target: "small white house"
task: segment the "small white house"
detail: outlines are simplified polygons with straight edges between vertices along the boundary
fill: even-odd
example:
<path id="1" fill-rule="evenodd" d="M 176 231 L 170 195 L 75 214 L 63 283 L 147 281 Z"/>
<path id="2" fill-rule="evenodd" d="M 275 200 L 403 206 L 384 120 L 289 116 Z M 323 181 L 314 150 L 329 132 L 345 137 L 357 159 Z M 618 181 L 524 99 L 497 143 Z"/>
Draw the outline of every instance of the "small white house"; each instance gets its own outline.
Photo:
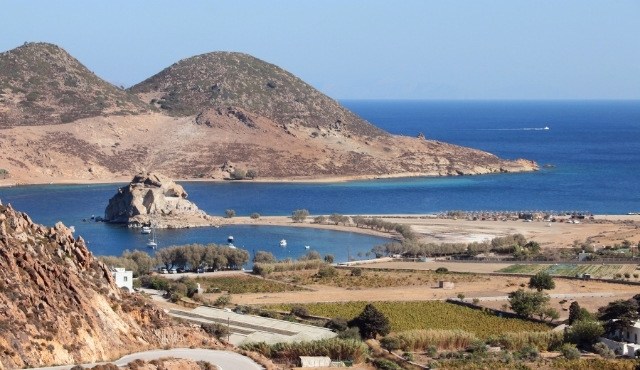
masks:
<path id="1" fill-rule="evenodd" d="M 126 271 L 125 268 L 112 268 L 112 274 L 114 278 L 116 285 L 120 288 L 127 287 L 132 293 L 133 289 L 133 280 L 132 271 Z"/>
<path id="2" fill-rule="evenodd" d="M 634 325 L 618 331 L 608 338 L 601 338 L 601 341 L 614 351 L 616 354 L 634 358 L 636 355 L 637 351 L 640 351 L 640 321 L 636 321 Z"/>

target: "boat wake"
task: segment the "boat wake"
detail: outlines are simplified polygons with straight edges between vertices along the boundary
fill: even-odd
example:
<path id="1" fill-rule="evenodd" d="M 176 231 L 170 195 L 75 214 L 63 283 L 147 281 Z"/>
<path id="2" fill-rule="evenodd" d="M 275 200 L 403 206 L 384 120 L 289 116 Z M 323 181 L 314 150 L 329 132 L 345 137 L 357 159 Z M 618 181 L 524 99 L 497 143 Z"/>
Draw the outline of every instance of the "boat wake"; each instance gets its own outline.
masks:
<path id="1" fill-rule="evenodd" d="M 534 127 L 514 128 L 496 128 L 482 129 L 478 129 L 476 130 L 483 131 L 547 131 L 551 129 L 547 126 L 543 127 Z"/>

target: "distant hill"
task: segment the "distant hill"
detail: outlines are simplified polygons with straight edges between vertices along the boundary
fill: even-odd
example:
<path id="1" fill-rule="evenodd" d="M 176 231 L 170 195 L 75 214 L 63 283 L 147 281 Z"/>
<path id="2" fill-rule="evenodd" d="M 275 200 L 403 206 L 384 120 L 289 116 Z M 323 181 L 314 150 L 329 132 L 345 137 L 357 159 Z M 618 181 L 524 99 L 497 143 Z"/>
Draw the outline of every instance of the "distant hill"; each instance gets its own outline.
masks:
<path id="1" fill-rule="evenodd" d="M 130 91 L 137 94 L 143 100 L 151 102 L 169 114 L 183 116 L 196 115 L 212 108 L 236 107 L 266 118 L 284 126 L 297 125 L 312 128 L 340 128 L 362 136 L 374 136 L 387 135 L 384 131 L 368 123 L 339 104 L 292 74 L 279 67 L 243 53 L 227 52 L 213 52 L 181 60 L 150 78 L 132 87 Z"/>
<path id="2" fill-rule="evenodd" d="M 175 179 L 231 179 L 244 178 L 268 180 L 339 180 L 380 177 L 469 175 L 537 170 L 537 164 L 527 160 L 506 160 L 482 151 L 418 137 L 392 135 L 365 121 L 287 71 L 246 54 L 225 52 L 215 52 L 184 59 L 125 91 L 102 80 L 59 47 L 35 42 L 0 54 L 0 183 L 29 183 L 83 181 L 127 181 L 137 172 L 159 171 Z"/>
<path id="3" fill-rule="evenodd" d="M 22 46 L 0 54 L 0 127 L 27 125 L 41 125 L 67 123 L 78 119 L 103 115 L 116 115 L 137 114 L 148 110 L 149 106 L 143 103 L 135 96 L 110 84 L 98 77 L 60 47 L 46 43 L 27 43 Z"/>

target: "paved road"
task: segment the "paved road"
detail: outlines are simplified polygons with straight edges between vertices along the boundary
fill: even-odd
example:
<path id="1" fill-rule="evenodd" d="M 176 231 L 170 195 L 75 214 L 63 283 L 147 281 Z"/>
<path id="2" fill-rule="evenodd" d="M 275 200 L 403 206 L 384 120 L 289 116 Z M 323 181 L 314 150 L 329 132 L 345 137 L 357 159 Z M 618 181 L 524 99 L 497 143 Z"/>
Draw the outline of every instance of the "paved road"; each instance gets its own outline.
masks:
<path id="1" fill-rule="evenodd" d="M 264 368 L 247 357 L 234 352 L 217 350 L 179 348 L 168 350 L 153 350 L 144 352 L 140 352 L 125 356 L 118 360 L 111 362 L 119 366 L 123 366 L 135 360 L 139 359 L 147 361 L 168 357 L 186 359 L 196 361 L 206 361 L 218 366 L 219 370 L 261 370 Z M 29 370 L 65 370 L 70 369 L 74 365 L 67 365 L 53 367 L 35 368 Z M 97 363 L 92 364 L 82 364 L 83 367 L 88 368 L 95 366 Z"/>

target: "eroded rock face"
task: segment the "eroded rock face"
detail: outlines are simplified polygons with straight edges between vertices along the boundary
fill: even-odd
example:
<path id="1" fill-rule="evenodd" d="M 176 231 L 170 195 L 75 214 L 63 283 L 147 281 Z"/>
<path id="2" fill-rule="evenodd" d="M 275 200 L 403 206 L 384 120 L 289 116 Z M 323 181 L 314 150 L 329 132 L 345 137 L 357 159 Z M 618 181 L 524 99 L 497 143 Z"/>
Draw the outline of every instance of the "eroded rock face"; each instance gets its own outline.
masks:
<path id="1" fill-rule="evenodd" d="M 158 228 L 175 228 L 211 225 L 216 220 L 201 210 L 193 203 L 186 199 L 188 195 L 181 185 L 177 184 L 167 177 L 158 173 L 142 173 L 135 176 L 129 184 L 118 189 L 118 193 L 111 198 L 105 212 L 105 221 L 115 223 L 126 223 L 131 227 L 140 227 L 144 225 L 148 225 Z"/>
<path id="2" fill-rule="evenodd" d="M 52 227 L 35 224 L 26 214 L 16 211 L 10 206 L 0 205 L 0 369 L 26 368 L 51 365 L 93 362 L 108 360 L 133 352 L 170 345 L 180 346 L 201 345 L 206 338 L 198 330 L 174 324 L 165 314 L 142 297 L 122 291 L 116 287 L 109 268 L 95 258 L 87 248 L 82 238 L 75 238 L 70 230 L 60 223 Z"/>

